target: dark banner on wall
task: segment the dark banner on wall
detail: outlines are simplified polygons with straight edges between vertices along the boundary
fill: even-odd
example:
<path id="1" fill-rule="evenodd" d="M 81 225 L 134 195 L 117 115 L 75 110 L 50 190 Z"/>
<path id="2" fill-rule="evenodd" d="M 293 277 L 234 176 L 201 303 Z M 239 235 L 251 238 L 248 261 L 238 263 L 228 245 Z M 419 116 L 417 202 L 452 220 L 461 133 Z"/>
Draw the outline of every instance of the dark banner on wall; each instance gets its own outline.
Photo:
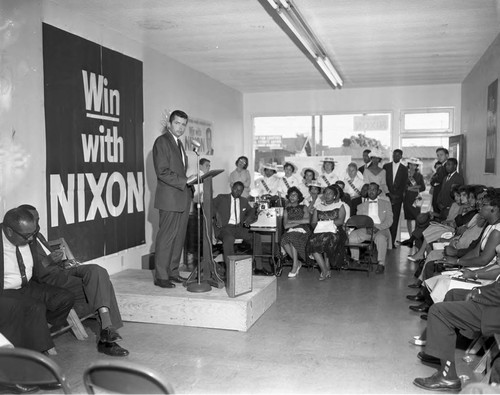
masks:
<path id="1" fill-rule="evenodd" d="M 64 237 L 76 258 L 83 262 L 145 243 L 143 135 L 143 119 L 142 62 L 51 26 L 43 24 L 43 37 L 44 86 L 47 164 L 46 169 L 49 240 Z"/>

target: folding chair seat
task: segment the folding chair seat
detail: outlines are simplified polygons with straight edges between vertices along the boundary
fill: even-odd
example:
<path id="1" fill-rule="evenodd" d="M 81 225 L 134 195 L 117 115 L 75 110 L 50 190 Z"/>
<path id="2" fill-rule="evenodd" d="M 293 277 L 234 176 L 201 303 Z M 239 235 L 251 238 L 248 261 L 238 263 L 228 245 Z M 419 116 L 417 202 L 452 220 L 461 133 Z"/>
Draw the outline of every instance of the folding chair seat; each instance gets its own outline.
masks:
<path id="1" fill-rule="evenodd" d="M 354 215 L 349 218 L 345 225 L 346 230 L 348 234 L 357 229 L 366 228 L 368 232 L 371 236 L 369 240 L 358 243 L 351 243 L 348 238 L 345 246 L 346 250 L 346 255 L 349 257 L 351 249 L 358 249 L 360 253 L 359 258 L 359 262 L 354 261 L 350 256 L 349 262 L 344 268 L 346 270 L 367 271 L 367 276 L 372 269 L 374 264 L 377 264 L 377 252 L 373 234 L 374 224 L 372 218 L 366 215 Z"/>

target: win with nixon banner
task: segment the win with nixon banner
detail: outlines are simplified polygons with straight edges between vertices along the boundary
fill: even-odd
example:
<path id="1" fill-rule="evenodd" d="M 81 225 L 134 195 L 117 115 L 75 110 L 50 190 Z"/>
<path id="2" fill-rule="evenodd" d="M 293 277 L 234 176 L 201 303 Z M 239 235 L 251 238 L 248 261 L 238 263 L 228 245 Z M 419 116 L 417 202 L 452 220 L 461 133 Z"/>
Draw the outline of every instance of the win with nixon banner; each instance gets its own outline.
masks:
<path id="1" fill-rule="evenodd" d="M 48 237 L 52 240 L 64 236 L 78 260 L 86 261 L 127 249 L 145 243 L 143 132 L 143 85 L 142 62 L 44 23 L 43 25 L 44 88 L 46 129 Z"/>

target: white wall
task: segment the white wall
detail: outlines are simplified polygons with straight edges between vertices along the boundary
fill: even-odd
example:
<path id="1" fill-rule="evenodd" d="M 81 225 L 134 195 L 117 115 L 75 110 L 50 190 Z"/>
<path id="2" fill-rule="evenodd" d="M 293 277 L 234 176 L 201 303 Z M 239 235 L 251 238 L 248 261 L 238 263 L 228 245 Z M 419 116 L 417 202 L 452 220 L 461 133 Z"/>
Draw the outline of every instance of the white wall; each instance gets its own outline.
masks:
<path id="1" fill-rule="evenodd" d="M 449 85 L 417 86 L 376 88 L 354 89 L 299 91 L 244 94 L 244 108 L 245 152 L 252 157 L 253 117 L 258 116 L 281 116 L 321 114 L 331 114 L 361 112 L 391 111 L 393 115 L 392 148 L 399 148 L 399 116 L 401 110 L 430 107 L 455 107 L 455 130 L 460 130 L 460 109 L 461 105 L 460 84 L 450 84 Z"/>
<path id="2" fill-rule="evenodd" d="M 227 191 L 228 175 L 233 168 L 236 155 L 225 155 L 236 151 L 243 146 L 243 101 L 242 94 L 159 53 L 126 36 L 128 32 L 115 32 L 85 17 L 46 0 L 3 0 L 0 4 L 0 28 L 8 21 L 13 21 L 0 31 L 0 115 L 0 217 L 7 210 L 21 203 L 33 204 L 40 209 L 42 231 L 46 234 L 47 224 L 45 173 L 45 127 L 43 94 L 42 21 L 142 61 L 144 80 L 144 152 L 146 179 L 145 194 L 146 224 L 146 244 L 93 261 L 106 267 L 111 273 L 128 268 L 140 268 L 142 256 L 154 250 L 153 243 L 157 228 L 158 213 L 153 207 L 153 202 L 156 180 L 152 165 L 151 150 L 155 139 L 160 133 L 164 120 L 162 116 L 165 110 L 182 109 L 193 117 L 212 121 L 214 125 L 214 146 L 217 157 L 212 158 L 212 168 L 225 168 L 226 172 L 217 177 L 214 184 L 215 193 Z M 5 75 L 11 83 L 6 91 Z M 191 165 L 195 164 L 194 154 L 190 154 Z"/>
<path id="3" fill-rule="evenodd" d="M 500 131 L 498 130 L 500 126 L 500 108 L 497 101 L 497 145 L 496 174 L 485 174 L 486 131 L 487 111 L 487 100 L 488 86 L 497 79 L 500 79 L 500 35 L 499 35 L 471 71 L 462 84 L 462 130 L 465 135 L 466 142 L 467 174 L 470 182 L 483 184 L 489 186 L 500 187 L 500 161 L 497 156 L 500 152 Z"/>

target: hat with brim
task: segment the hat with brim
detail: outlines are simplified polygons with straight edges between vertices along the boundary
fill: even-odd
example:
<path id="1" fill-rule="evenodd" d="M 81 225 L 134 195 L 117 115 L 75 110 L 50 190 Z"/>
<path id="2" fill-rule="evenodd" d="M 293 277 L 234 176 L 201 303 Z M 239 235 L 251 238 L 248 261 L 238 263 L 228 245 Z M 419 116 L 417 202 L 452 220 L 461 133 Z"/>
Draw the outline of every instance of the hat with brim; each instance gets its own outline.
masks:
<path id="1" fill-rule="evenodd" d="M 293 168 L 293 173 L 296 173 L 298 169 L 297 165 L 294 163 L 290 161 L 286 161 L 283 165 L 283 169 L 287 166 L 292 166 Z"/>
<path id="2" fill-rule="evenodd" d="M 268 169 L 272 170 L 276 172 L 278 171 L 278 168 L 276 164 L 271 164 L 267 163 L 263 165 L 262 170 L 264 170 Z"/>
<path id="3" fill-rule="evenodd" d="M 328 162 L 333 163 L 337 163 L 339 162 L 335 161 L 333 157 L 326 157 L 320 161 L 323 163 Z"/>
<path id="4" fill-rule="evenodd" d="M 308 167 L 304 168 L 303 168 L 301 172 L 302 177 L 304 178 L 305 176 L 306 171 L 309 171 L 314 173 L 314 177 L 317 178 L 319 177 L 319 172 L 316 170 L 312 168 Z"/>
<path id="5" fill-rule="evenodd" d="M 408 158 L 407 161 L 408 164 L 413 164 L 419 166 L 420 164 L 420 166 L 424 163 L 421 160 L 415 157 L 410 157 L 412 158 Z"/>
<path id="6" fill-rule="evenodd" d="M 319 189 L 321 191 L 322 189 L 322 185 L 317 181 L 312 181 L 312 182 L 308 184 L 308 188 L 310 189 L 311 187 L 315 187 Z"/>
<path id="7" fill-rule="evenodd" d="M 372 149 L 370 153 L 368 154 L 370 158 L 376 157 L 377 158 L 382 159 L 384 156 L 383 152 L 379 149 Z"/>

